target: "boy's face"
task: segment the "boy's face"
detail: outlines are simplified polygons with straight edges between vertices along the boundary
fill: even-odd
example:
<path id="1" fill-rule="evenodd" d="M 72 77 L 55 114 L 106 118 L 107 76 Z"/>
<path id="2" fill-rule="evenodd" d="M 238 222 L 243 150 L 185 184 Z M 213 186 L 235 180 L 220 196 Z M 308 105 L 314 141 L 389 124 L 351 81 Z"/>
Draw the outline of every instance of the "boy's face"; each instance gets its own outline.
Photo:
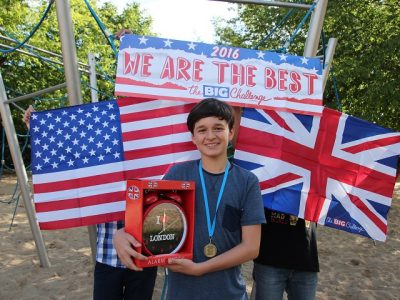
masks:
<path id="1" fill-rule="evenodd" d="M 192 139 L 193 142 L 197 147 L 200 152 L 202 157 L 219 158 L 227 158 L 227 147 L 229 142 L 233 137 L 233 130 L 229 130 L 228 124 L 225 120 L 221 120 L 216 117 L 207 117 L 201 119 L 195 123 Z"/>

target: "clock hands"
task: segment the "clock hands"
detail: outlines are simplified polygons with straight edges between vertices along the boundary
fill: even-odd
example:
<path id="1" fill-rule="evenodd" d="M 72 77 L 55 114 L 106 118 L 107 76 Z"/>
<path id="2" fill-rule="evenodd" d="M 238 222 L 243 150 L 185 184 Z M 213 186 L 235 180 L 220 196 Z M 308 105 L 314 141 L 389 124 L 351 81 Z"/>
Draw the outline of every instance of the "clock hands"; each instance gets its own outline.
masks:
<path id="1" fill-rule="evenodd" d="M 166 218 L 165 207 L 163 211 L 163 215 L 162 226 L 163 224 L 162 229 L 163 227 L 162 231 L 165 231 L 165 224 Z"/>
<path id="2" fill-rule="evenodd" d="M 163 229 L 157 234 L 161 234 L 162 233 L 176 223 L 181 219 L 177 218 L 175 220 L 166 227 L 164 229 L 164 219 L 163 222 Z"/>

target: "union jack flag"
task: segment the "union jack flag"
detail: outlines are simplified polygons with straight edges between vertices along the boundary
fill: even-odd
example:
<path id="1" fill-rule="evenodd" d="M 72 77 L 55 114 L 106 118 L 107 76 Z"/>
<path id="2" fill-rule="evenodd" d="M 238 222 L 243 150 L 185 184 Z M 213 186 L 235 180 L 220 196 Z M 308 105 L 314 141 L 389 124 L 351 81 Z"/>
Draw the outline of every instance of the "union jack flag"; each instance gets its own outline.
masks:
<path id="1" fill-rule="evenodd" d="M 322 116 L 310 116 L 291 113 L 245 108 L 243 113 L 234 157 L 238 164 L 250 170 L 258 176 L 265 207 L 274 210 L 294 215 L 330 227 L 369 237 L 375 240 L 385 241 L 387 232 L 387 216 L 391 203 L 396 177 L 397 160 L 400 153 L 400 134 L 376 125 L 327 108 L 323 110 Z"/>
<path id="2" fill-rule="evenodd" d="M 196 159 L 199 155 L 191 140 L 191 136 L 186 127 L 186 117 L 193 105 L 187 102 L 125 98 L 117 100 L 93 103 L 33 113 L 30 125 L 34 201 L 40 229 L 58 229 L 95 224 L 124 219 L 126 180 L 132 178 L 160 179 L 174 162 Z"/>

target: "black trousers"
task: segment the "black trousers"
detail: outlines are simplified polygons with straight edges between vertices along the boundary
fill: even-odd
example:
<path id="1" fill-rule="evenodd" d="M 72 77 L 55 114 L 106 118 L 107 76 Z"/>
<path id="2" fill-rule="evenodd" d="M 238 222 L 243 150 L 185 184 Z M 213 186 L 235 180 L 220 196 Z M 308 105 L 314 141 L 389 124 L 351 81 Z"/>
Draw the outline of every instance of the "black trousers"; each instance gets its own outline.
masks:
<path id="1" fill-rule="evenodd" d="M 96 262 L 94 274 L 94 286 L 93 299 L 96 300 L 151 300 L 155 283 L 157 272 L 157 267 L 143 268 L 143 271 L 138 271 L 138 272 L 128 269 L 118 268 L 97 262 Z"/>

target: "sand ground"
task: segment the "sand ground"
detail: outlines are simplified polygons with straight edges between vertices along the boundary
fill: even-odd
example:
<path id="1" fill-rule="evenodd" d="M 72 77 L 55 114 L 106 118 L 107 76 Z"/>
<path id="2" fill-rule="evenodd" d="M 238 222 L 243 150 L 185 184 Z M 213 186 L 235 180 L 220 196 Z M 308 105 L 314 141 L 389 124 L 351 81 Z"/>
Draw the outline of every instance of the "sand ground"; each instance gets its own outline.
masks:
<path id="1" fill-rule="evenodd" d="M 0 179 L 0 279 L 1 284 L 0 293 L 0 298 L 5 300 L 12 299 L 92 299 L 93 266 L 89 242 L 88 231 L 86 227 L 65 230 L 47 231 L 42 232 L 51 265 L 50 269 L 41 267 L 28 220 L 25 211 L 22 198 L 18 201 L 13 201 L 12 197 L 16 184 L 16 177 L 12 175 L 3 175 Z M 392 207 L 389 214 L 389 222 L 388 238 L 385 243 L 378 242 L 374 244 L 370 239 L 325 227 L 319 225 L 318 232 L 318 241 L 321 269 L 317 294 L 317 299 L 347 299 L 351 300 L 380 299 L 400 299 L 400 182 L 398 181 L 395 189 Z M 164 270 L 160 267 L 153 299 L 160 299 L 164 280 Z M 252 262 L 243 265 L 243 270 L 250 293 L 252 284 L 251 278 Z M 12 226 L 10 226 L 15 208 L 16 214 Z"/>

